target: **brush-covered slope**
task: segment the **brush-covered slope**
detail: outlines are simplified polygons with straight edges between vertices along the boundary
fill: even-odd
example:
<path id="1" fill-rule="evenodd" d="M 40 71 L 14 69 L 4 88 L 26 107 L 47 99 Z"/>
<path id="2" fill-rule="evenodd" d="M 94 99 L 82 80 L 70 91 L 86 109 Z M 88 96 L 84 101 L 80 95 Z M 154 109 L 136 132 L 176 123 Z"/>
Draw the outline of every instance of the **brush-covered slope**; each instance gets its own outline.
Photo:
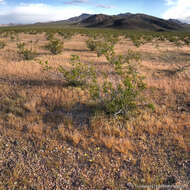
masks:
<path id="1" fill-rule="evenodd" d="M 183 23 L 177 20 L 173 19 L 166 20 L 148 15 L 144 14 L 140 14 L 122 13 L 124 14 L 113 15 L 97 14 L 93 15 L 89 14 L 83 14 L 79 16 L 70 18 L 70 19 L 52 22 L 44 23 L 44 24 L 53 25 L 69 25 L 76 26 L 100 28 L 107 28 L 126 29 L 130 29 L 147 30 L 160 31 L 177 30 L 190 29 L 190 25 L 188 24 Z M 40 25 L 43 25 L 43 23 L 40 23 Z"/>
<path id="2" fill-rule="evenodd" d="M 84 20 L 79 24 L 88 27 L 100 27 L 104 28 L 105 27 L 127 29 L 136 29 L 155 30 L 177 30 L 182 29 L 185 27 L 184 24 L 183 24 L 179 22 L 174 22 L 171 20 L 166 20 L 151 16 L 143 14 L 135 14 L 125 13 L 127 14 L 122 14 L 114 16 L 102 15 L 104 14 L 93 15 Z"/>

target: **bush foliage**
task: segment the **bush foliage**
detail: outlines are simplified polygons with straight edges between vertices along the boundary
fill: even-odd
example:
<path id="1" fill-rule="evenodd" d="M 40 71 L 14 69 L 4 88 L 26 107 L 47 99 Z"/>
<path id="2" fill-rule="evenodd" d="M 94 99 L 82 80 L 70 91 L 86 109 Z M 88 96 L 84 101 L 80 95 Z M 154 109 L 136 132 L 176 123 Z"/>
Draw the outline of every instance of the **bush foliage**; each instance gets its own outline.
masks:
<path id="1" fill-rule="evenodd" d="M 117 56 L 114 51 L 114 46 L 118 39 L 109 38 L 104 41 L 98 42 L 92 40 L 87 41 L 87 45 L 92 47 L 95 43 L 95 50 L 99 55 L 104 55 L 109 63 L 110 67 L 114 74 L 114 77 L 110 77 L 106 72 L 102 72 L 104 77 L 103 81 L 99 81 L 96 70 L 92 63 L 90 64 L 85 64 L 81 62 L 79 57 L 75 55 L 72 55 L 70 64 L 72 68 L 66 69 L 62 66 L 60 66 L 56 69 L 61 75 L 63 79 L 67 81 L 69 85 L 76 86 L 81 86 L 87 90 L 88 90 L 92 101 L 96 102 L 104 108 L 105 112 L 114 115 L 121 115 L 126 118 L 127 118 L 138 110 L 138 106 L 142 103 L 142 93 L 146 86 L 143 81 L 143 77 L 138 73 L 137 68 L 140 60 L 140 56 L 136 53 L 130 50 L 128 52 L 125 56 L 121 55 Z M 46 61 L 46 64 L 40 63 L 45 68 L 51 69 Z"/>
<path id="2" fill-rule="evenodd" d="M 21 43 L 17 43 L 18 54 L 25 60 L 30 60 L 34 59 L 37 55 L 37 53 L 33 51 L 32 45 L 31 46 L 30 48 L 25 48 L 25 45 L 27 45 L 23 42 L 19 42 Z M 30 43 L 32 44 L 32 42 Z"/>
<path id="3" fill-rule="evenodd" d="M 52 38 L 48 41 L 50 42 L 44 47 L 51 52 L 51 53 L 55 55 L 61 53 L 63 50 L 63 45 L 64 45 L 63 41 L 62 41 L 59 39 Z"/>

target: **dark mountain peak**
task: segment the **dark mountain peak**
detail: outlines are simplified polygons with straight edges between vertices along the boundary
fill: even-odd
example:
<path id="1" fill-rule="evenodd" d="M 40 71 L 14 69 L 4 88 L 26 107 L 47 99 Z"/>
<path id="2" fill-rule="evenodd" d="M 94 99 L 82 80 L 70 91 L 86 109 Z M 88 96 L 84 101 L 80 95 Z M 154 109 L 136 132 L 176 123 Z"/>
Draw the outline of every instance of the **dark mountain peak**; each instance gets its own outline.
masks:
<path id="1" fill-rule="evenodd" d="M 134 14 L 128 12 L 126 13 L 122 13 L 115 16 L 123 17 L 130 16 Z"/>
<path id="2" fill-rule="evenodd" d="M 48 23 L 51 24 L 63 24 L 80 26 L 89 27 L 110 28 L 122 29 L 149 30 L 159 31 L 178 30 L 188 28 L 190 28 L 190 24 L 185 24 L 177 20 L 173 19 L 166 20 L 152 16 L 146 14 L 140 13 L 135 14 L 126 12 L 128 13 L 123 13 L 116 15 L 112 15 L 112 16 L 104 14 L 90 14 L 84 13 L 79 16 L 73 17 L 67 20 L 52 22 Z"/>
<path id="3" fill-rule="evenodd" d="M 114 16 L 110 16 L 103 14 L 97 14 L 93 15 L 82 21 L 83 24 L 88 25 L 88 24 L 92 26 L 101 25 L 105 25 L 106 21 L 108 21 L 112 20 L 112 17 Z"/>
<path id="4" fill-rule="evenodd" d="M 93 20 L 94 19 L 98 21 L 102 21 L 106 19 L 109 19 L 113 16 L 109 16 L 104 14 L 96 14 L 94 15 L 93 15 L 88 18 L 89 20 Z"/>
<path id="5" fill-rule="evenodd" d="M 128 13 L 125 13 L 112 16 L 111 16 L 103 14 L 98 14 L 92 15 L 86 19 L 82 20 L 81 25 L 88 27 L 99 27 L 106 28 L 106 27 L 122 29 L 138 29 L 153 30 L 160 31 L 171 30 L 175 30 L 182 29 L 184 25 L 182 25 L 177 22 L 166 20 L 152 16 L 140 13 L 136 14 Z"/>
<path id="6" fill-rule="evenodd" d="M 184 23 L 176 19 L 170 19 L 167 21 L 172 22 L 180 25 L 187 24 L 185 23 Z"/>
<path id="7" fill-rule="evenodd" d="M 83 13 L 78 17 L 82 17 L 91 16 L 91 14 Z"/>
<path id="8" fill-rule="evenodd" d="M 73 17 L 67 20 L 66 21 L 66 22 L 75 23 L 80 22 L 85 19 L 86 19 L 92 15 L 90 14 L 84 13 L 79 16 Z"/>

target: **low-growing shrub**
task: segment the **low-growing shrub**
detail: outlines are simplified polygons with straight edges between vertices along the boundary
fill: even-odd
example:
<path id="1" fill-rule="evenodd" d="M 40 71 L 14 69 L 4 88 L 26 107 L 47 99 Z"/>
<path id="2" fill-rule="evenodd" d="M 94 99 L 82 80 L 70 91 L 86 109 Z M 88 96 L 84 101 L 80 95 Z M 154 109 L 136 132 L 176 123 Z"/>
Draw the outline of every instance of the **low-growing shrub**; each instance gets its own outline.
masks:
<path id="1" fill-rule="evenodd" d="M 88 84 L 97 77 L 92 66 L 88 66 L 88 65 L 81 62 L 79 56 L 75 55 L 72 55 L 70 61 L 71 68 L 70 69 L 66 69 L 62 66 L 57 67 L 55 73 L 57 73 L 61 74 L 61 78 L 67 81 L 69 85 L 74 86 L 83 86 Z M 53 69 L 50 65 L 49 67 L 48 61 L 44 62 L 44 63 L 40 61 L 40 63 L 43 67 L 43 70 L 49 71 Z"/>
<path id="2" fill-rule="evenodd" d="M 0 41 L 0 49 L 3 49 L 6 45 L 6 43 L 2 41 Z"/>
<path id="3" fill-rule="evenodd" d="M 59 66 L 56 71 L 60 72 L 63 79 L 67 81 L 70 85 L 75 86 L 82 85 L 89 93 L 91 100 L 102 106 L 106 113 L 108 113 L 111 115 L 120 115 L 128 119 L 134 113 L 136 113 L 139 107 L 146 106 L 151 107 L 147 104 L 141 102 L 145 99 L 143 99 L 142 93 L 146 86 L 143 81 L 143 77 L 139 74 L 136 67 L 139 60 L 138 54 L 129 50 L 127 56 L 115 56 L 112 62 L 111 66 L 114 73 L 114 77 L 110 77 L 106 72 L 103 72 L 104 80 L 99 82 L 96 74 L 96 70 L 94 69 L 93 64 L 85 64 L 81 62 L 78 56 L 74 55 L 71 58 L 71 69 L 66 70 L 63 66 Z M 52 68 L 48 66 L 48 62 L 43 63 L 39 63 L 47 70 L 51 70 Z M 137 62 L 131 62 L 132 58 Z"/>
<path id="4" fill-rule="evenodd" d="M 50 32 L 46 32 L 46 39 L 48 40 L 52 40 L 54 37 L 54 33 Z"/>
<path id="5" fill-rule="evenodd" d="M 139 47 L 145 43 L 141 36 L 131 35 L 130 38 L 134 45 L 135 46 L 138 48 Z"/>
<path id="6" fill-rule="evenodd" d="M 90 39 L 91 40 L 86 41 L 87 47 L 92 51 L 96 51 L 98 57 L 102 56 L 103 55 L 104 55 L 109 63 L 111 63 L 114 58 L 115 54 L 114 49 L 115 44 L 118 42 L 118 38 L 112 36 L 108 36 L 106 37 L 105 37 L 101 40 L 98 41 Z"/>
<path id="7" fill-rule="evenodd" d="M 37 55 L 37 53 L 33 51 L 32 45 L 31 46 L 28 50 L 28 48 L 25 48 L 25 44 L 26 45 L 24 42 L 19 42 L 21 43 L 17 43 L 18 53 L 24 60 L 30 60 L 34 59 Z M 32 42 L 30 43 L 32 44 Z"/>
<path id="8" fill-rule="evenodd" d="M 105 73 L 104 74 L 104 80 L 103 84 L 101 84 L 97 82 L 92 83 L 90 87 L 90 94 L 93 99 L 104 107 L 107 113 L 117 115 L 119 114 L 125 117 L 129 117 L 131 112 L 132 114 L 136 109 L 137 111 L 138 106 L 141 102 L 141 93 L 145 88 L 145 83 L 143 82 L 143 78 L 137 71 L 137 70 L 134 63 L 133 65 L 129 59 L 129 55 L 125 56 L 117 56 L 112 63 L 115 74 L 115 79 L 111 78 Z"/>
<path id="9" fill-rule="evenodd" d="M 91 51 L 95 51 L 97 47 L 97 41 L 93 40 L 90 40 L 90 39 L 86 41 L 87 48 L 91 49 L 89 50 Z"/>
<path id="10" fill-rule="evenodd" d="M 71 63 L 71 68 L 70 70 L 66 70 L 63 66 L 59 66 L 58 68 L 59 72 L 63 75 L 64 79 L 71 85 L 73 86 L 86 85 L 96 78 L 96 75 L 92 66 L 88 66 L 88 65 L 81 62 L 79 56 L 75 55 L 72 55 L 71 58 L 70 65 Z"/>
<path id="11" fill-rule="evenodd" d="M 59 31 L 58 34 L 64 38 L 66 40 L 70 40 L 74 34 L 75 33 L 69 32 L 65 32 Z"/>
<path id="12" fill-rule="evenodd" d="M 62 41 L 59 39 L 51 39 L 47 45 L 44 47 L 51 52 L 51 53 L 55 55 L 61 53 L 63 50 L 63 45 L 64 45 L 63 41 Z"/>

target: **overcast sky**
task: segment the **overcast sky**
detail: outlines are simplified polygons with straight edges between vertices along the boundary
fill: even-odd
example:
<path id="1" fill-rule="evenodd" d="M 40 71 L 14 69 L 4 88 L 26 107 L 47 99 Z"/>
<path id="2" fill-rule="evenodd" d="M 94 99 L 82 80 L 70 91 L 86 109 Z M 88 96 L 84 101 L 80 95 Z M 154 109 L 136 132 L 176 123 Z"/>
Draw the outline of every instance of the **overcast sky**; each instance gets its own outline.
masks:
<path id="1" fill-rule="evenodd" d="M 190 23 L 190 0 L 0 0 L 0 24 L 15 23 L 31 23 L 40 22 L 53 21 L 66 19 L 75 16 L 77 16 L 83 13 L 90 13 L 94 14 L 99 13 L 110 14 L 127 13 L 125 12 L 138 13 L 143 13 L 167 19 L 172 18 L 181 20 Z"/>

